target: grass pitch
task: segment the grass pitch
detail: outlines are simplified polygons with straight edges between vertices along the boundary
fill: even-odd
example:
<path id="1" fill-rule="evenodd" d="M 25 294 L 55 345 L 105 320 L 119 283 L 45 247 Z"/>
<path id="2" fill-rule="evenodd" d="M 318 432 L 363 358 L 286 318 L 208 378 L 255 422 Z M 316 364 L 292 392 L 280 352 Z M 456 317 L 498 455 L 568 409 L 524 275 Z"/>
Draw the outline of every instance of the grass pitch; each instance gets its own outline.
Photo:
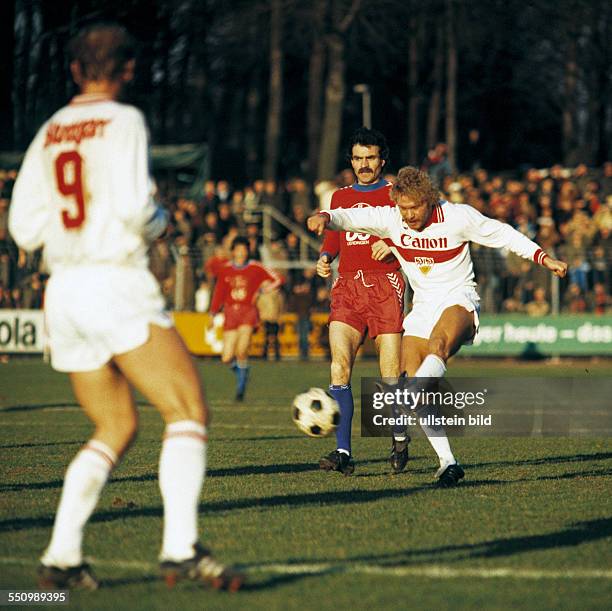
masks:
<path id="1" fill-rule="evenodd" d="M 323 363 L 253 363 L 252 382 L 244 405 L 233 404 L 233 375 L 218 362 L 200 364 L 213 410 L 206 479 L 201 500 L 201 538 L 224 560 L 241 565 L 249 575 L 248 587 L 234 595 L 207 591 L 188 583 L 169 591 L 158 578 L 156 558 L 161 538 L 162 511 L 156 476 L 162 424 L 155 410 L 143 404 L 140 437 L 107 486 L 86 533 L 85 549 L 105 587 L 96 593 L 71 592 L 71 607 L 87 609 L 422 609 L 600 609 L 609 608 L 612 591 L 612 449 L 609 438 L 453 439 L 453 446 L 466 471 L 466 481 L 455 490 L 438 490 L 431 485 L 437 462 L 425 439 L 416 439 L 411 445 L 412 457 L 407 473 L 392 477 L 387 461 L 388 441 L 355 437 L 356 472 L 352 478 L 318 471 L 318 457 L 334 448 L 334 440 L 312 440 L 299 433 L 290 420 L 291 397 L 308 386 L 327 386 L 329 368 Z M 0 366 L 0 589 L 31 589 L 38 556 L 48 540 L 66 466 L 92 429 L 75 404 L 66 378 L 36 360 L 15 360 Z M 523 365 L 456 360 L 448 375 L 512 375 L 547 376 L 610 375 L 610 364 Z M 362 375 L 377 375 L 374 362 L 361 362 L 355 370 L 354 388 Z"/>

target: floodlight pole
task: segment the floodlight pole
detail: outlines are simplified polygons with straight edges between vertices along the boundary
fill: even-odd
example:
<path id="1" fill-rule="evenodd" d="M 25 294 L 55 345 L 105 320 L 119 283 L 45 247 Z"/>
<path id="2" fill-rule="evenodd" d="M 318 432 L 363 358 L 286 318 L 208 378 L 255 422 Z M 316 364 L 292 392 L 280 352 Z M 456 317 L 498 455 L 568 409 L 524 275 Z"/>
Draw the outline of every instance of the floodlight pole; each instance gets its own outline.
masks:
<path id="1" fill-rule="evenodd" d="M 357 93 L 361 94 L 362 98 L 362 120 L 363 124 L 366 128 L 371 129 L 371 97 L 369 85 L 363 83 L 355 85 L 353 89 Z"/>

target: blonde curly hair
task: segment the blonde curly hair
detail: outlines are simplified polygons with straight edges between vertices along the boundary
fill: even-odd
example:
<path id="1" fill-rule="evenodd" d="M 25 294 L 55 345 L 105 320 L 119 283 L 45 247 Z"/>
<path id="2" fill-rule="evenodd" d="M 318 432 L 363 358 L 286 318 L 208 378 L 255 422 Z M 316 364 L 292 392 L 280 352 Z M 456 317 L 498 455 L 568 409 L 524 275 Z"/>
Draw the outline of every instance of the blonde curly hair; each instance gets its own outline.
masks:
<path id="1" fill-rule="evenodd" d="M 414 167 L 407 166 L 400 169 L 396 179 L 391 189 L 390 197 L 396 204 L 401 197 L 408 197 L 418 202 L 426 202 L 434 206 L 440 199 L 440 194 L 433 184 L 428 174 Z"/>

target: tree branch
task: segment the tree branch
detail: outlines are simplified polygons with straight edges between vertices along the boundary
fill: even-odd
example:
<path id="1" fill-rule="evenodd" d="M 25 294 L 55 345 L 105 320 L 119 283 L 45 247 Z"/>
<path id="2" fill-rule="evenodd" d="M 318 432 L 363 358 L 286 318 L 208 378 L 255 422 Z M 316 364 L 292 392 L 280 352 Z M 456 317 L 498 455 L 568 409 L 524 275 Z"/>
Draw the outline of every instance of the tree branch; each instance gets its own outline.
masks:
<path id="1" fill-rule="evenodd" d="M 361 6 L 361 0 L 353 0 L 351 7 L 346 15 L 342 20 L 339 25 L 337 29 L 339 32 L 343 34 L 347 31 L 359 10 Z"/>

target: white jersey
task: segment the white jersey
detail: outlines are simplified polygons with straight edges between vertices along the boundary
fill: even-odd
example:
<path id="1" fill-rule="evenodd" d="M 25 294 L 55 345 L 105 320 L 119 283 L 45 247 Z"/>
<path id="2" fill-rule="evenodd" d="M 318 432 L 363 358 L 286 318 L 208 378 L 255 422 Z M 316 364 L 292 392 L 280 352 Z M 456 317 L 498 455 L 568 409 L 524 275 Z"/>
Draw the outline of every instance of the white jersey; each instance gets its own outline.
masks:
<path id="1" fill-rule="evenodd" d="M 76 266 L 101 264 L 136 267 L 147 267 L 147 240 L 158 236 L 166 226 L 166 215 L 153 201 L 155 186 L 149 174 L 148 135 L 143 114 L 134 107 L 119 103 L 101 95 L 90 94 L 75 97 L 69 105 L 59 110 L 42 126 L 28 149 L 15 185 L 9 215 L 9 230 L 20 247 L 31 250 L 44 246 L 45 261 L 50 272 Z"/>
<path id="2" fill-rule="evenodd" d="M 395 206 L 354 209 L 337 209 L 324 212 L 330 216 L 329 229 L 356 231 L 373 234 L 388 240 L 406 275 L 414 292 L 414 303 L 438 300 L 455 291 L 476 286 L 468 242 L 474 242 L 485 246 L 497 248 L 504 247 L 522 257 L 541 264 L 546 255 L 538 245 L 510 226 L 485 216 L 471 206 L 440 201 L 434 208 L 428 225 L 420 231 L 413 230 L 403 221 L 399 209 Z"/>

